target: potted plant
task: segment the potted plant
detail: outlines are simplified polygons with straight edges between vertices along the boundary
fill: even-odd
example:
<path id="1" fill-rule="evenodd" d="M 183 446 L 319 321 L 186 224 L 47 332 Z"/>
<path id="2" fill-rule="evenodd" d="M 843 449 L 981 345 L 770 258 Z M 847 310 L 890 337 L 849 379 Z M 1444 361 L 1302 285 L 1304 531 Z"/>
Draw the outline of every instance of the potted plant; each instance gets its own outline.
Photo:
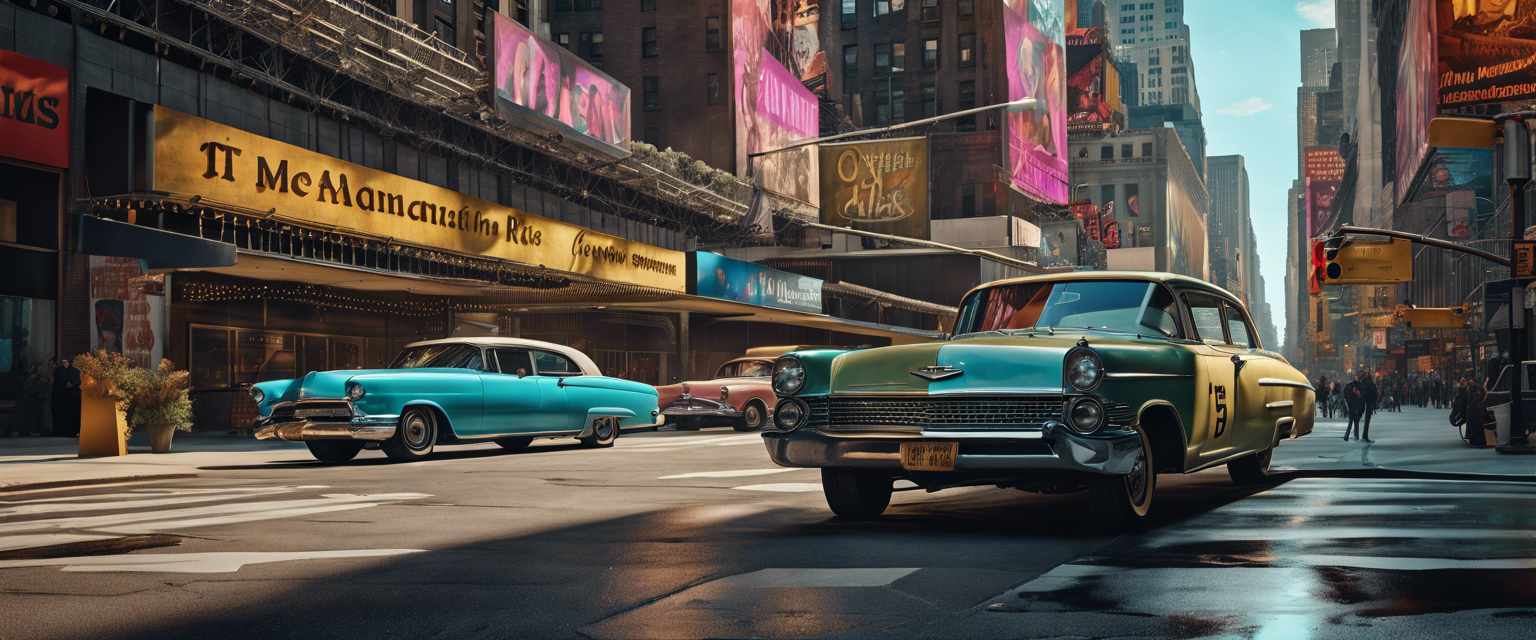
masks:
<path id="1" fill-rule="evenodd" d="M 177 370 L 171 360 L 163 359 L 155 369 L 140 368 L 128 370 L 125 384 L 128 427 L 133 428 L 144 427 L 149 435 L 152 453 L 168 453 L 175 430 L 190 431 L 192 423 L 192 406 L 189 395 L 189 375 L 187 371 Z"/>
<path id="2" fill-rule="evenodd" d="M 122 354 L 99 349 L 79 356 L 72 361 L 80 372 L 81 410 L 79 456 L 118 456 L 127 454 L 126 440 L 129 430 L 124 413 L 129 392 L 128 381 L 132 362 Z"/>

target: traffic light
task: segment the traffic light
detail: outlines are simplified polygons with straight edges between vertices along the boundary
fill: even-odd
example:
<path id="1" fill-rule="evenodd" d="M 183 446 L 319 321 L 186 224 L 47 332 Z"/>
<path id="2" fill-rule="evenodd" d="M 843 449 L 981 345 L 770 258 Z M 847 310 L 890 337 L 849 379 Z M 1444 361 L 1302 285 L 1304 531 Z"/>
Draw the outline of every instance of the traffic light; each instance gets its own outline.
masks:
<path id="1" fill-rule="evenodd" d="M 1309 292 L 1313 295 L 1321 294 L 1321 288 L 1326 280 L 1325 268 L 1326 264 L 1325 253 L 1325 242 L 1317 241 L 1312 243 L 1311 262 L 1311 276 L 1309 280 Z"/>
<path id="2" fill-rule="evenodd" d="M 1374 285 L 1412 282 L 1413 276 L 1411 241 L 1399 238 L 1377 239 L 1348 238 L 1335 235 L 1324 242 L 1323 258 L 1325 263 L 1321 285 Z"/>
<path id="3" fill-rule="evenodd" d="M 1465 327 L 1466 315 L 1471 305 L 1465 303 L 1461 306 L 1449 308 L 1417 308 L 1407 305 L 1397 305 L 1395 315 L 1400 319 L 1410 328 L 1418 329 L 1433 328 L 1459 329 Z"/>

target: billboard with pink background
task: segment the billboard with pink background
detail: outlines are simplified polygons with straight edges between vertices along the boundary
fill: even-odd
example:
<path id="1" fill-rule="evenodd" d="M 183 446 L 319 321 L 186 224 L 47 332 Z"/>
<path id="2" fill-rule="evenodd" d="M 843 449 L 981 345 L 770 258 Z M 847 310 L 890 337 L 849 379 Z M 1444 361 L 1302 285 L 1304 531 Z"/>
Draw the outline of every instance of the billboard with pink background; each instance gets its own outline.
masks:
<path id="1" fill-rule="evenodd" d="M 536 126 L 551 127 L 571 139 L 619 156 L 629 155 L 631 146 L 630 90 L 565 49 L 543 39 L 500 13 L 493 13 L 495 22 L 493 78 L 496 86 L 496 103 L 503 116 Z"/>
<path id="2" fill-rule="evenodd" d="M 1068 163 L 1065 153 L 1066 145 L 1065 20 L 1061 2 L 1052 0 L 1003 0 L 1009 102 L 1032 97 L 1041 102 L 1034 111 L 1006 114 L 1007 155 L 1013 185 L 1036 199 L 1050 203 L 1065 204 L 1068 198 Z"/>
<path id="3" fill-rule="evenodd" d="M 799 140 L 816 137 L 819 132 L 819 107 L 817 98 L 785 64 L 766 47 L 777 42 L 774 38 L 772 8 L 769 3 L 756 0 L 732 0 L 732 47 L 734 63 L 733 100 L 735 107 L 736 166 L 739 174 L 746 175 L 748 154 L 778 149 Z M 755 158 L 752 163 L 753 171 L 761 176 L 760 184 L 765 189 L 808 203 L 819 203 L 819 160 L 815 146 Z"/>

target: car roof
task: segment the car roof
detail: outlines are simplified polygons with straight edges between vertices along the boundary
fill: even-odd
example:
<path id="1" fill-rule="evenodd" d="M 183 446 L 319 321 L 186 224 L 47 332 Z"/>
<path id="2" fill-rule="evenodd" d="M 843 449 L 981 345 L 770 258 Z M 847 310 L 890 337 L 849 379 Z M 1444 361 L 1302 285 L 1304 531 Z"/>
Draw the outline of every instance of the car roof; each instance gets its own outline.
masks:
<path id="1" fill-rule="evenodd" d="M 1239 298 L 1226 290 L 1208 282 L 1184 275 L 1164 272 L 1124 271 L 1095 271 L 1066 272 L 1004 279 L 983 284 L 972 289 L 966 296 L 977 291 L 994 287 L 1025 283 L 1112 280 L 1126 280 L 1156 282 L 1183 289 L 1191 289 L 1198 290 L 1225 298 L 1242 306 Z"/>
<path id="2" fill-rule="evenodd" d="M 523 348 L 546 350 L 568 358 L 580 368 L 584 375 L 603 375 L 596 364 L 585 354 L 571 347 L 537 340 L 505 337 L 456 337 L 450 338 L 417 342 L 406 345 L 407 348 L 440 344 L 466 344 L 480 347 Z"/>

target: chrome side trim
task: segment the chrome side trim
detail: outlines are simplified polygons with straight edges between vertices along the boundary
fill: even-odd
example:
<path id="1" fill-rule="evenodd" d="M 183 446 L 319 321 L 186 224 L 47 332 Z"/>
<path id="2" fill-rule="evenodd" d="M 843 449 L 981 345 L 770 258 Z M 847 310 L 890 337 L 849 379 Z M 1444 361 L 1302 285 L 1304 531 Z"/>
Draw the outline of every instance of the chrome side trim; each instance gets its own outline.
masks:
<path id="1" fill-rule="evenodd" d="M 460 440 L 475 440 L 490 439 L 506 437 L 557 437 L 577 435 L 580 432 L 576 430 L 566 430 L 562 431 L 524 432 L 516 432 L 496 434 L 477 434 L 469 436 L 461 436 L 457 438 Z"/>
<path id="2" fill-rule="evenodd" d="M 1266 404 L 1266 408 L 1270 410 L 1283 409 L 1288 409 L 1294 406 L 1294 400 L 1284 400 L 1282 401 L 1271 402 Z"/>
<path id="3" fill-rule="evenodd" d="M 1194 374 L 1158 373 L 1142 373 L 1126 372 L 1124 373 L 1106 373 L 1106 378 L 1121 379 L 1150 378 L 1191 378 Z"/>
<path id="4" fill-rule="evenodd" d="M 1315 391 L 1314 387 L 1308 383 L 1276 378 L 1262 378 L 1257 382 L 1261 386 L 1279 386 L 1303 389 L 1311 391 Z"/>

